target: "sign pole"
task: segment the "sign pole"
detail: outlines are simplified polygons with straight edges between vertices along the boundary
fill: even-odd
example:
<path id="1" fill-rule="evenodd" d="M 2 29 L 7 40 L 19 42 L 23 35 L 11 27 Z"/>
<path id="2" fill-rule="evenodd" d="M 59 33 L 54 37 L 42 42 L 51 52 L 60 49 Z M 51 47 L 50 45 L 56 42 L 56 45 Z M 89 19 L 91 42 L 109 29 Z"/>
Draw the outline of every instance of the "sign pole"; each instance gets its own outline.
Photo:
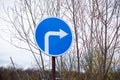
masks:
<path id="1" fill-rule="evenodd" d="M 52 60 L 52 80 L 55 80 L 55 76 L 56 78 L 55 73 L 56 75 L 55 66 L 56 66 L 55 63 L 55 57 L 53 55 Z"/>

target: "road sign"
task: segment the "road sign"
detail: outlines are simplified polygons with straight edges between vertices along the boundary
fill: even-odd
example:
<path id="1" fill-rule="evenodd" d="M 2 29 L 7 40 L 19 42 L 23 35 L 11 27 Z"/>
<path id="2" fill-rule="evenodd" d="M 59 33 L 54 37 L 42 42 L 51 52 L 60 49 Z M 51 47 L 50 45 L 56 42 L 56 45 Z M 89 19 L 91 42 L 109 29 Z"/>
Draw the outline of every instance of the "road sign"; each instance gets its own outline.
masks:
<path id="1" fill-rule="evenodd" d="M 67 51 L 71 45 L 72 41 L 72 34 L 71 30 L 67 24 L 68 23 L 66 23 L 62 20 L 58 18 L 54 17 L 49 17 L 51 18 L 47 18 L 41 21 L 36 28 L 35 35 L 35 39 L 37 44 L 41 51 L 42 51 L 46 54 L 52 56 L 57 56 L 61 55 Z"/>

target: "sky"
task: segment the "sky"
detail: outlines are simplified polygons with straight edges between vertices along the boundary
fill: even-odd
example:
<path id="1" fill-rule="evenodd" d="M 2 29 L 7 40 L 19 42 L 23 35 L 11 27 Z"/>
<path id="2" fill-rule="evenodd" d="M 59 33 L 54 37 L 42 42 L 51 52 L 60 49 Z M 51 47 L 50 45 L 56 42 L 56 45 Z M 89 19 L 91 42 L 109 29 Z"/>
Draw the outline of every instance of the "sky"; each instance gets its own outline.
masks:
<path id="1" fill-rule="evenodd" d="M 5 38 L 7 41 L 7 37 L 8 38 L 6 33 L 3 31 L 9 28 L 9 26 L 4 21 L 0 19 L 0 67 L 5 67 L 12 66 L 11 62 L 10 57 L 12 57 L 14 64 L 15 62 L 16 67 L 20 67 L 25 69 L 30 68 L 34 66 L 35 68 L 36 63 L 34 58 L 33 57 L 33 56 L 30 52 L 20 49 L 17 48 L 11 45 L 11 44 L 4 40 Z M 5 7 L 11 6 L 12 7 L 15 0 L 0 0 L 0 17 L 4 17 L 2 18 L 6 17 L 3 7 L 3 3 Z"/>

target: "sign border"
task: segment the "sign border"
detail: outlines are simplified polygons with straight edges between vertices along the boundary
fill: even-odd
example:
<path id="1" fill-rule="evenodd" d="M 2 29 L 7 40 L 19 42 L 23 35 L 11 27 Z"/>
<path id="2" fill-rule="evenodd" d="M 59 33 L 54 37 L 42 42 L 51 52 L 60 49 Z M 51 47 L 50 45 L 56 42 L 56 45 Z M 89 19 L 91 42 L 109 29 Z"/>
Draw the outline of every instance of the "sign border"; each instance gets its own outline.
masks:
<path id="1" fill-rule="evenodd" d="M 54 17 L 50 16 L 52 17 L 47 17 L 42 19 L 39 21 L 38 22 L 36 26 L 35 25 L 34 36 L 34 41 L 37 46 L 38 49 L 43 53 L 48 56 L 54 57 L 58 57 L 63 55 L 67 53 L 70 49 L 73 43 L 73 34 L 72 29 L 65 20 L 62 19 L 58 17 Z M 42 50 L 37 43 L 36 38 L 36 34 L 35 36 L 37 28 L 40 23 L 46 19 L 50 19 L 48 18 L 56 18 L 66 23 L 68 26 L 71 32 L 72 39 L 70 45 L 66 51 L 58 55 L 54 55 L 45 53 L 46 52 Z"/>

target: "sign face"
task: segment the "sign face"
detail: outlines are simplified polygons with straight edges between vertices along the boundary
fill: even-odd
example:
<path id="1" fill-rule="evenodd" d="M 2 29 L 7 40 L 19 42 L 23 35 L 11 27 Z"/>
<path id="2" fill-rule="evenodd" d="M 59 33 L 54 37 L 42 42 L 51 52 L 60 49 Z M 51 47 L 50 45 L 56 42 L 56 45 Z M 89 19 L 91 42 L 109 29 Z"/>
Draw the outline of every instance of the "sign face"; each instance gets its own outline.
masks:
<path id="1" fill-rule="evenodd" d="M 47 18 L 41 21 L 36 28 L 35 35 L 35 39 L 37 44 L 41 51 L 48 55 L 53 56 L 57 56 L 61 55 L 67 51 L 71 45 L 72 41 L 72 34 L 71 30 L 67 24 L 62 20 L 58 18 L 54 17 L 49 17 L 51 18 Z"/>

